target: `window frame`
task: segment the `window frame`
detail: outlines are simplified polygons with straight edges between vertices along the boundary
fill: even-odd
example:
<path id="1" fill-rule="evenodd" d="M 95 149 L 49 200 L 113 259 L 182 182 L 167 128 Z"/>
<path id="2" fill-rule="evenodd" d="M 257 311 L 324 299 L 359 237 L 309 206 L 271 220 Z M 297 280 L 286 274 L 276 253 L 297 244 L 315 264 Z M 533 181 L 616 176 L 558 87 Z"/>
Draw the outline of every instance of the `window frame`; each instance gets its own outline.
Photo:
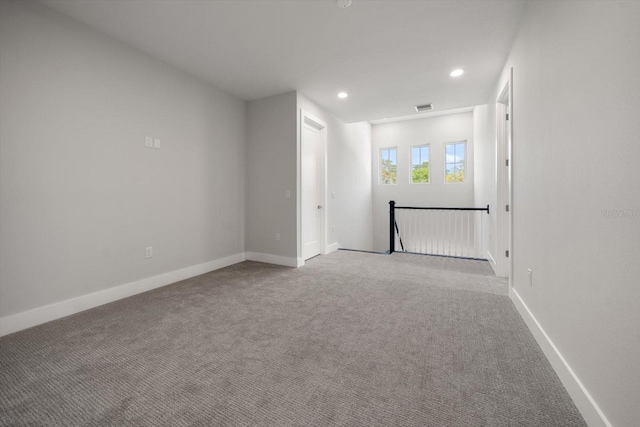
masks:
<path id="1" fill-rule="evenodd" d="M 429 143 L 410 145 L 410 155 L 409 182 L 410 184 L 421 185 L 431 184 L 432 180 L 432 170 L 431 165 L 432 167 L 431 156 L 431 144 Z M 423 147 L 427 147 L 428 151 L 429 174 L 429 178 L 427 182 L 413 182 L 413 169 L 414 168 L 413 161 L 413 148 L 421 148 Z"/>
<path id="2" fill-rule="evenodd" d="M 398 147 L 396 146 L 391 147 L 383 147 L 379 148 L 378 153 L 378 185 L 384 186 L 391 185 L 398 185 Z M 395 165 L 396 169 L 396 181 L 392 183 L 384 183 L 382 179 L 382 150 L 392 151 L 390 150 L 395 150 L 396 161 Z"/>
<path id="3" fill-rule="evenodd" d="M 467 145 L 467 140 L 460 140 L 456 141 L 448 142 L 444 144 L 444 163 L 443 180 L 445 184 L 459 184 L 467 182 L 467 157 L 468 152 L 467 148 L 468 144 Z M 450 162 L 447 162 L 447 147 L 450 145 L 457 145 L 462 143 L 464 146 L 464 158 L 463 162 L 464 168 L 464 177 L 462 181 L 447 181 L 446 177 L 447 175 L 447 164 Z M 460 162 L 453 162 L 454 165 Z"/>

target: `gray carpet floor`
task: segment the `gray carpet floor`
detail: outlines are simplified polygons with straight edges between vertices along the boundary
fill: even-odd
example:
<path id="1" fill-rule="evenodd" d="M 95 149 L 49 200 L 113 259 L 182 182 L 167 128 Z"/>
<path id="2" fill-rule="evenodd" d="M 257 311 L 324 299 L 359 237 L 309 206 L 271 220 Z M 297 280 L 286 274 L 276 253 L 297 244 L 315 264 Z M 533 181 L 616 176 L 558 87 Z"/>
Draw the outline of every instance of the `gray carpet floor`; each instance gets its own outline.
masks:
<path id="1" fill-rule="evenodd" d="M 245 262 L 0 338 L 0 425 L 100 426 L 105 425 L 232 426 L 581 426 L 585 423 L 507 296 L 507 282 L 494 277 L 487 262 L 403 254 L 381 255 L 342 251 L 310 260 L 299 270 L 252 262 Z"/>

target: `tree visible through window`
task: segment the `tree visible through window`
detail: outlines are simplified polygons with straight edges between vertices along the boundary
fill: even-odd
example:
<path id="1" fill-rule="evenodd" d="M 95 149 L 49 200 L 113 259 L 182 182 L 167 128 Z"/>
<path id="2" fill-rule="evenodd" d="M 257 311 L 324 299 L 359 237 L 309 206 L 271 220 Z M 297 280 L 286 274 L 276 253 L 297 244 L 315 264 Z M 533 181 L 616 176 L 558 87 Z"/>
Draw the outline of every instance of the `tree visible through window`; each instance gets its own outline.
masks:
<path id="1" fill-rule="evenodd" d="M 397 148 L 381 148 L 380 151 L 380 184 L 396 184 L 397 178 Z"/>
<path id="2" fill-rule="evenodd" d="M 465 142 L 457 142 L 455 143 L 446 144 L 445 167 L 445 182 L 463 182 L 465 175 Z"/>
<path id="3" fill-rule="evenodd" d="M 411 146 L 411 171 L 412 175 L 411 180 L 412 183 L 429 183 L 429 145 Z"/>

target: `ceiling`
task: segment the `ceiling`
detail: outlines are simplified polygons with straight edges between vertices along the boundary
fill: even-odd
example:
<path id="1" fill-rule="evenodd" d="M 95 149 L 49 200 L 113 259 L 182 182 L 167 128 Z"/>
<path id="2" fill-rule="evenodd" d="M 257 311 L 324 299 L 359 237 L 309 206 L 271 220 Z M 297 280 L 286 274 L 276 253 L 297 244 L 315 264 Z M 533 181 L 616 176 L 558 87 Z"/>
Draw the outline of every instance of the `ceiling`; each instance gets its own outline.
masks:
<path id="1" fill-rule="evenodd" d="M 127 0 L 41 0 L 48 6 L 207 81 L 224 90 L 245 100 L 257 99 L 293 90 L 298 90 L 345 122 L 370 121 L 415 114 L 414 104 L 434 103 L 434 112 L 486 103 L 505 61 L 526 4 L 519 0 L 459 0 L 455 1 L 419 0 L 356 0 L 346 9 L 338 8 L 334 0 L 230 0 Z M 448 75 L 455 68 L 463 68 L 466 74 L 454 79 Z M 337 99 L 338 91 L 348 92 L 349 98 Z"/>

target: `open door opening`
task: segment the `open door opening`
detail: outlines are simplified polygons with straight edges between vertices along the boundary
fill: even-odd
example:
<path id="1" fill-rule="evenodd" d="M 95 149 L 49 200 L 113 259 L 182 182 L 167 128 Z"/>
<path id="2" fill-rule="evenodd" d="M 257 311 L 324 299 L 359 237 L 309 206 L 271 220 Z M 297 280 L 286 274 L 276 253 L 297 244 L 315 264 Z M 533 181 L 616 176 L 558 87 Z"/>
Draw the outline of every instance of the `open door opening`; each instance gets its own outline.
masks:
<path id="1" fill-rule="evenodd" d="M 510 278 L 513 255 L 512 244 L 512 214 L 513 210 L 512 199 L 512 173 L 513 169 L 512 154 L 512 125 L 513 121 L 512 106 L 512 71 L 510 77 L 497 100 L 496 107 L 496 132 L 497 138 L 496 142 L 497 166 L 497 233 L 498 256 L 496 258 L 498 276 Z"/>

